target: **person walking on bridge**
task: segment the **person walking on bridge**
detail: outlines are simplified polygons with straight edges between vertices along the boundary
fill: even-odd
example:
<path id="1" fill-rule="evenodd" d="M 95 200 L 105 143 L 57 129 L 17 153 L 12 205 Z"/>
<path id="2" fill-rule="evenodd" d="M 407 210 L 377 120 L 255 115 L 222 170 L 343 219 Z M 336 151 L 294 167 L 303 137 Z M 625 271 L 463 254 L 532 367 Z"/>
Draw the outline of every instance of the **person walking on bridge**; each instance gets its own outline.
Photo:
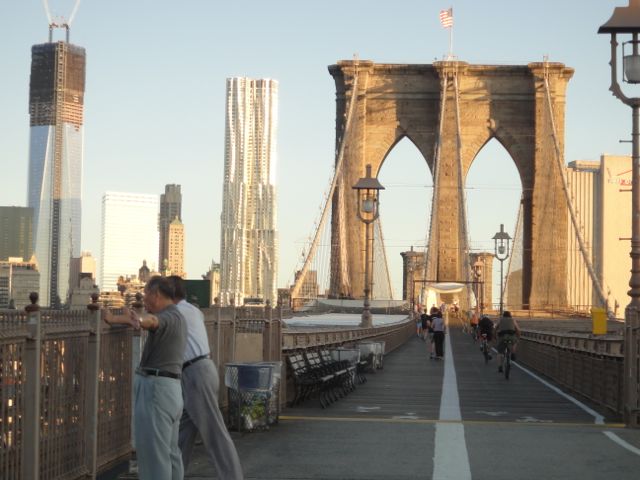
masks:
<path id="1" fill-rule="evenodd" d="M 227 430 L 218 404 L 219 380 L 217 368 L 210 356 L 210 349 L 202 312 L 195 306 L 187 302 L 184 282 L 180 276 L 169 276 L 175 290 L 174 301 L 185 320 L 187 331 L 187 339 L 182 368 L 182 393 L 184 401 L 184 411 L 180 420 L 179 437 L 179 444 L 185 471 L 187 470 L 196 436 L 199 432 L 205 448 L 217 472 L 219 478 L 227 480 L 240 480 L 244 478 L 239 458 L 234 444 Z"/>
<path id="2" fill-rule="evenodd" d="M 444 356 L 444 347 L 445 323 L 441 311 L 439 311 L 434 315 L 432 317 L 433 340 L 435 347 L 435 359 L 442 359 Z"/>

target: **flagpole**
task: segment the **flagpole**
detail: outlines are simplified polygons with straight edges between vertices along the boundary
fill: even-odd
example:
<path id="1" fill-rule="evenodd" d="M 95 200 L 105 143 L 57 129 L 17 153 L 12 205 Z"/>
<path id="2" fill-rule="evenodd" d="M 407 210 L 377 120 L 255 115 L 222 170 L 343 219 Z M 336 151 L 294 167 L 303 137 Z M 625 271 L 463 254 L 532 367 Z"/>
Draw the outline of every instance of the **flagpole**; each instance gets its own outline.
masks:
<path id="1" fill-rule="evenodd" d="M 452 50 L 453 29 L 453 26 L 452 26 L 450 27 L 449 28 L 449 51 L 448 60 L 452 60 L 453 59 Z"/>

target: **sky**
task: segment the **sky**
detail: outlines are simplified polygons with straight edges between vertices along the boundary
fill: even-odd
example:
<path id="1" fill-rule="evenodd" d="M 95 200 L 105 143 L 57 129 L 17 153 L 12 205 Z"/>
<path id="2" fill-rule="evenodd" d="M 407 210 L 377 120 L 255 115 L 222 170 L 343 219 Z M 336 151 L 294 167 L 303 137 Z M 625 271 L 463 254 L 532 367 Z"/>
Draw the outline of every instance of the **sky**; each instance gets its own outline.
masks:
<path id="1" fill-rule="evenodd" d="M 280 0 L 265 1 L 167 0 L 83 0 L 72 22 L 70 42 L 87 49 L 84 139 L 82 249 L 100 254 L 101 197 L 106 190 L 161 194 L 168 182 L 183 185 L 183 221 L 186 231 L 186 268 L 189 278 L 199 278 L 220 255 L 220 221 L 224 157 L 225 79 L 236 75 L 279 80 L 279 123 L 277 172 L 280 257 L 278 286 L 290 285 L 332 176 L 335 136 L 335 85 L 326 67 L 356 54 L 360 59 L 383 63 L 430 63 L 448 53 L 449 34 L 439 23 L 439 10 L 454 7 L 453 53 L 462 61 L 479 64 L 523 64 L 542 61 L 544 57 L 576 69 L 567 89 L 565 160 L 597 160 L 603 153 L 630 155 L 630 145 L 619 141 L 631 137 L 631 111 L 609 93 L 609 36 L 596 34 L 598 27 L 609 19 L 615 6 L 627 6 L 626 0 L 540 0 L 533 2 L 506 0 L 413 1 L 327 0 L 320 2 Z M 26 205 L 29 128 L 28 101 L 31 45 L 47 42 L 48 24 L 42 0 L 0 0 L 0 59 L 0 170 L 1 174 L 0 205 Z M 401 251 L 424 246 L 429 219 L 432 178 L 424 160 L 410 141 L 404 140 L 391 151 L 378 179 L 387 187 L 381 198 L 381 216 L 396 299 L 401 295 Z M 493 251 L 492 237 L 502 223 L 513 234 L 521 185 L 511 158 L 497 142 L 491 141 L 476 157 L 467 178 L 468 212 L 472 250 Z M 48 0 L 53 15 L 69 18 L 75 0 Z"/>

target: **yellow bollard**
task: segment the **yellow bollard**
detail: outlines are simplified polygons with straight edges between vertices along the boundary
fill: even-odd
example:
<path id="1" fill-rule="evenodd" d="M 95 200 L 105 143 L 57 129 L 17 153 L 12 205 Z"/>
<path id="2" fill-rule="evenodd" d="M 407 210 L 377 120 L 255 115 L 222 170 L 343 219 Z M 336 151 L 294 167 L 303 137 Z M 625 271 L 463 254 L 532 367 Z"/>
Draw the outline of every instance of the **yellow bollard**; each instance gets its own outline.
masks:
<path id="1" fill-rule="evenodd" d="M 603 335 L 607 333 L 607 312 L 605 308 L 601 308 L 591 307 L 592 327 L 592 331 L 593 335 Z"/>

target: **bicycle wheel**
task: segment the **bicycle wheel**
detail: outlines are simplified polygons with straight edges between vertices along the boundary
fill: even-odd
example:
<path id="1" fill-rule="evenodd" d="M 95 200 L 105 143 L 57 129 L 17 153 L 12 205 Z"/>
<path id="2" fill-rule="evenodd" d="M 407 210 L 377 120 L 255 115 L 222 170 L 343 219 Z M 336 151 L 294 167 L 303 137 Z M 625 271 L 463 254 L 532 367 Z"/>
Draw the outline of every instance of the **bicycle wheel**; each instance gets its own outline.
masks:
<path id="1" fill-rule="evenodd" d="M 508 346 L 505 350 L 504 361 L 504 370 L 505 380 L 509 380 L 510 371 L 511 365 L 511 351 L 509 347 Z"/>
<path id="2" fill-rule="evenodd" d="M 488 345 L 486 341 L 484 341 L 483 344 L 483 352 L 485 363 L 486 364 L 488 363 L 489 359 L 489 352 Z"/>

